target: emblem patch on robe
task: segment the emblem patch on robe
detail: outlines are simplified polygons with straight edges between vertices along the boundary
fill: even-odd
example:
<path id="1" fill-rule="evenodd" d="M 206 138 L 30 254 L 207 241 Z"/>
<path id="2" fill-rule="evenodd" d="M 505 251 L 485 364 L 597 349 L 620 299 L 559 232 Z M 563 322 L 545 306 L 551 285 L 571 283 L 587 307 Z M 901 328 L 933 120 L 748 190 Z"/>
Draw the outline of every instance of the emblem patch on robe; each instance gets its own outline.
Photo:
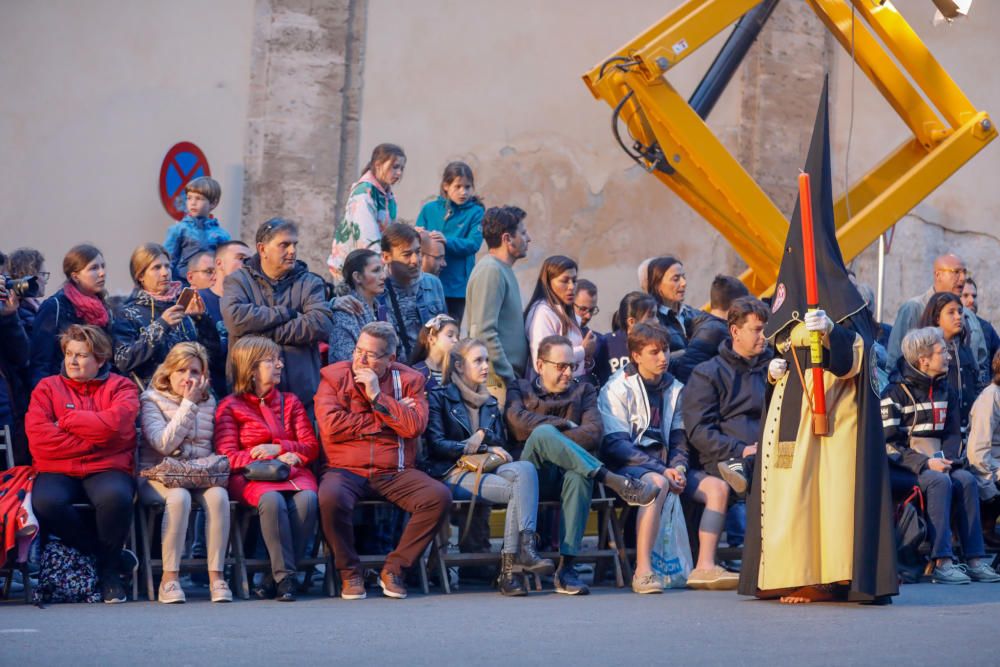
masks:
<path id="1" fill-rule="evenodd" d="M 878 370 L 876 354 L 871 349 L 868 351 L 869 357 L 868 370 L 870 385 L 872 390 L 876 397 L 880 397 L 880 393 L 878 384 Z"/>
<path id="2" fill-rule="evenodd" d="M 785 301 L 786 295 L 786 289 L 784 283 L 777 284 L 772 307 L 772 313 L 776 313 Z"/>
<path id="3" fill-rule="evenodd" d="M 791 469 L 794 457 L 795 441 L 779 441 L 776 445 L 775 453 L 776 455 L 775 467 L 781 469 Z"/>

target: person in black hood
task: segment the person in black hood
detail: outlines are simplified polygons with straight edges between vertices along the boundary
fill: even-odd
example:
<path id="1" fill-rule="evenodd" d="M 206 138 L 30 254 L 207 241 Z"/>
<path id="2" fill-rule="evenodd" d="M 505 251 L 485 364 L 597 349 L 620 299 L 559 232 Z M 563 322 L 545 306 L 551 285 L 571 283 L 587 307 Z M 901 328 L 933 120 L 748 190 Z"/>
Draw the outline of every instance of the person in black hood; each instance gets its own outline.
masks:
<path id="1" fill-rule="evenodd" d="M 839 600 L 886 604 L 898 593 L 894 525 L 873 352 L 874 322 L 861 295 L 850 280 L 837 241 L 834 218 L 828 114 L 828 85 L 825 81 L 806 165 L 811 183 L 810 201 L 797 203 L 785 243 L 766 333 L 790 368 L 775 385 L 769 401 L 747 506 L 748 517 L 739 593 L 790 603 Z M 814 246 L 819 308 L 808 309 L 800 207 L 805 205 L 815 212 Z M 828 427 L 826 434 L 816 434 L 810 346 L 812 337 L 820 338 Z"/>
<path id="2" fill-rule="evenodd" d="M 226 278 L 222 304 L 223 318 L 229 334 L 230 349 L 244 336 L 256 334 L 269 338 L 279 345 L 284 369 L 278 390 L 292 392 L 301 400 L 311 418 L 313 414 L 313 399 L 319 385 L 320 369 L 319 343 L 327 341 L 332 331 L 332 311 L 326 298 L 323 278 L 310 272 L 305 263 L 297 259 L 298 227 L 292 222 L 278 217 L 261 224 L 256 233 L 256 254 L 243 267 Z"/>

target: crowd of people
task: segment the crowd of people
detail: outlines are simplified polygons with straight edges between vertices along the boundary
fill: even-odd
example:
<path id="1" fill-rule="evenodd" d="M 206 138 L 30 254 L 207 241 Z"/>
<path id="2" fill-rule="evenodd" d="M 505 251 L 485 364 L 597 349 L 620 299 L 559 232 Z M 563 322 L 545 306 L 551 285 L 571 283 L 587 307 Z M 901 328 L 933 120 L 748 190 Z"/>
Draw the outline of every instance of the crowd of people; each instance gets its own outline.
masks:
<path id="1" fill-rule="evenodd" d="M 252 246 L 231 238 L 211 213 L 222 197 L 219 183 L 203 176 L 186 185 L 187 217 L 169 228 L 164 243 L 144 243 L 133 251 L 128 268 L 133 290 L 125 300 L 108 297 L 104 254 L 92 244 L 75 245 L 63 256 L 63 285 L 45 299 L 50 273 L 41 252 L 23 247 L 5 256 L 0 294 L 0 423 L 13 433 L 16 464 L 34 468 L 31 506 L 44 534 L 94 558 L 105 603 L 125 601 L 125 582 L 137 563 L 125 545 L 136 504 L 163 504 L 161 603 L 183 602 L 180 561 L 193 545 L 206 559 L 211 601 L 233 600 L 223 570 L 230 537 L 229 500 L 256 511 L 270 568 L 257 594 L 287 602 L 296 599 L 298 565 L 317 538 L 331 548 L 344 600 L 368 595 L 359 551 L 386 554 L 377 582 L 386 597 L 406 598 L 407 573 L 446 524 L 453 499 L 506 507 L 497 584 L 502 595 L 527 595 L 521 572 L 551 576 L 556 592 L 577 596 L 590 590 L 577 568 L 596 484 L 635 508 L 633 591 L 659 594 L 665 585 L 652 560 L 665 502 L 672 493 L 695 512 L 697 545 L 689 587 L 734 590 L 739 576 L 715 558 L 722 541 L 739 548 L 746 527 L 745 504 L 770 389 L 791 371 L 763 335 L 771 310 L 732 275 L 714 276 L 707 311 L 686 304 L 687 273 L 682 259 L 664 254 L 639 265 L 639 288 L 617 302 L 608 333 L 593 329 L 600 286 L 581 277 L 577 262 L 561 254 L 545 258 L 527 304 L 523 302 L 513 267 L 529 253 L 531 219 L 517 206 L 486 207 L 476 195 L 472 169 L 460 161 L 446 165 L 438 197 L 424 205 L 414 225 L 398 220 L 393 188 L 405 172 L 406 156 L 400 147 L 382 143 L 352 189 L 323 276 L 299 260 L 296 223 L 277 217 L 258 226 Z M 961 258 L 945 253 L 934 262 L 932 288 L 905 303 L 876 346 L 884 432 L 893 489 L 900 498 L 918 487 L 925 497 L 935 583 L 999 582 L 985 549 L 1000 546 L 994 525 L 1000 514 L 1000 337 L 976 311 L 977 288 Z M 169 459 L 199 465 L 224 456 L 230 469 L 227 485 L 183 489 L 148 474 Z M 488 526 L 470 512 L 461 542 L 489 549 Z M 541 537 L 540 499 L 560 501 L 558 521 Z M 397 510 L 355 512 L 360 500 L 382 498 Z M 191 526 L 193 500 L 203 509 L 203 524 Z M 542 545 L 559 552 L 556 562 L 540 555 Z M 268 461 L 286 474 L 259 472 Z"/>

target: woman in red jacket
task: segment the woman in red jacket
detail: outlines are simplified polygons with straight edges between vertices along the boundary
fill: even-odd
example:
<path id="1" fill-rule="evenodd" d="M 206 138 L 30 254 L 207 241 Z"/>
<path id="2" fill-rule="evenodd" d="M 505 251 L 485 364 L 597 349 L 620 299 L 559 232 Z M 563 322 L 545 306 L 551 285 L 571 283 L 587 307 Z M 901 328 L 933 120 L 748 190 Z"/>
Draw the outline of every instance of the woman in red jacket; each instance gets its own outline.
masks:
<path id="1" fill-rule="evenodd" d="M 314 533 L 317 515 L 317 483 L 309 467 L 317 458 L 319 449 L 316 435 L 303 405 L 294 394 L 277 390 L 283 366 L 278 346 L 271 340 L 258 336 L 248 336 L 239 340 L 230 350 L 229 361 L 234 393 L 221 401 L 216 413 L 215 445 L 217 453 L 228 456 L 231 463 L 229 497 L 258 509 L 263 537 L 269 554 L 272 572 L 258 592 L 259 597 L 273 597 L 280 601 L 293 601 L 296 565 Z M 243 474 L 245 468 L 255 460 L 278 459 L 291 467 L 290 478 L 284 482 L 248 481 Z"/>
<path id="2" fill-rule="evenodd" d="M 132 520 L 134 485 L 132 474 L 136 441 L 135 421 L 140 407 L 134 382 L 109 372 L 111 341 L 102 329 L 89 325 L 71 325 L 60 337 L 63 360 L 63 374 L 45 377 L 35 386 L 26 418 L 26 431 L 38 476 L 34 485 L 32 499 L 33 508 L 44 530 L 84 553 L 96 555 L 103 599 L 108 603 L 124 602 L 126 598 L 122 577 L 134 569 L 137 563 L 134 553 L 122 548 Z M 93 504 L 96 523 L 85 513 L 78 512 L 72 504 L 81 502 Z"/>

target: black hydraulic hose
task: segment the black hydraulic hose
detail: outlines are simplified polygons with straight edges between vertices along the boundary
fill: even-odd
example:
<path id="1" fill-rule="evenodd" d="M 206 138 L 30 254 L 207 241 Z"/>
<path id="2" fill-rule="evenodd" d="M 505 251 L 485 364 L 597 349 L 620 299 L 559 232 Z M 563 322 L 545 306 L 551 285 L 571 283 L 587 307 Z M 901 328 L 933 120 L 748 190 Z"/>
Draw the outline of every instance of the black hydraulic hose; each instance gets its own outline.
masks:
<path id="1" fill-rule="evenodd" d="M 689 104 L 702 119 L 707 118 L 758 36 L 780 0 L 766 0 L 742 16 L 717 56 L 689 100 Z"/>

